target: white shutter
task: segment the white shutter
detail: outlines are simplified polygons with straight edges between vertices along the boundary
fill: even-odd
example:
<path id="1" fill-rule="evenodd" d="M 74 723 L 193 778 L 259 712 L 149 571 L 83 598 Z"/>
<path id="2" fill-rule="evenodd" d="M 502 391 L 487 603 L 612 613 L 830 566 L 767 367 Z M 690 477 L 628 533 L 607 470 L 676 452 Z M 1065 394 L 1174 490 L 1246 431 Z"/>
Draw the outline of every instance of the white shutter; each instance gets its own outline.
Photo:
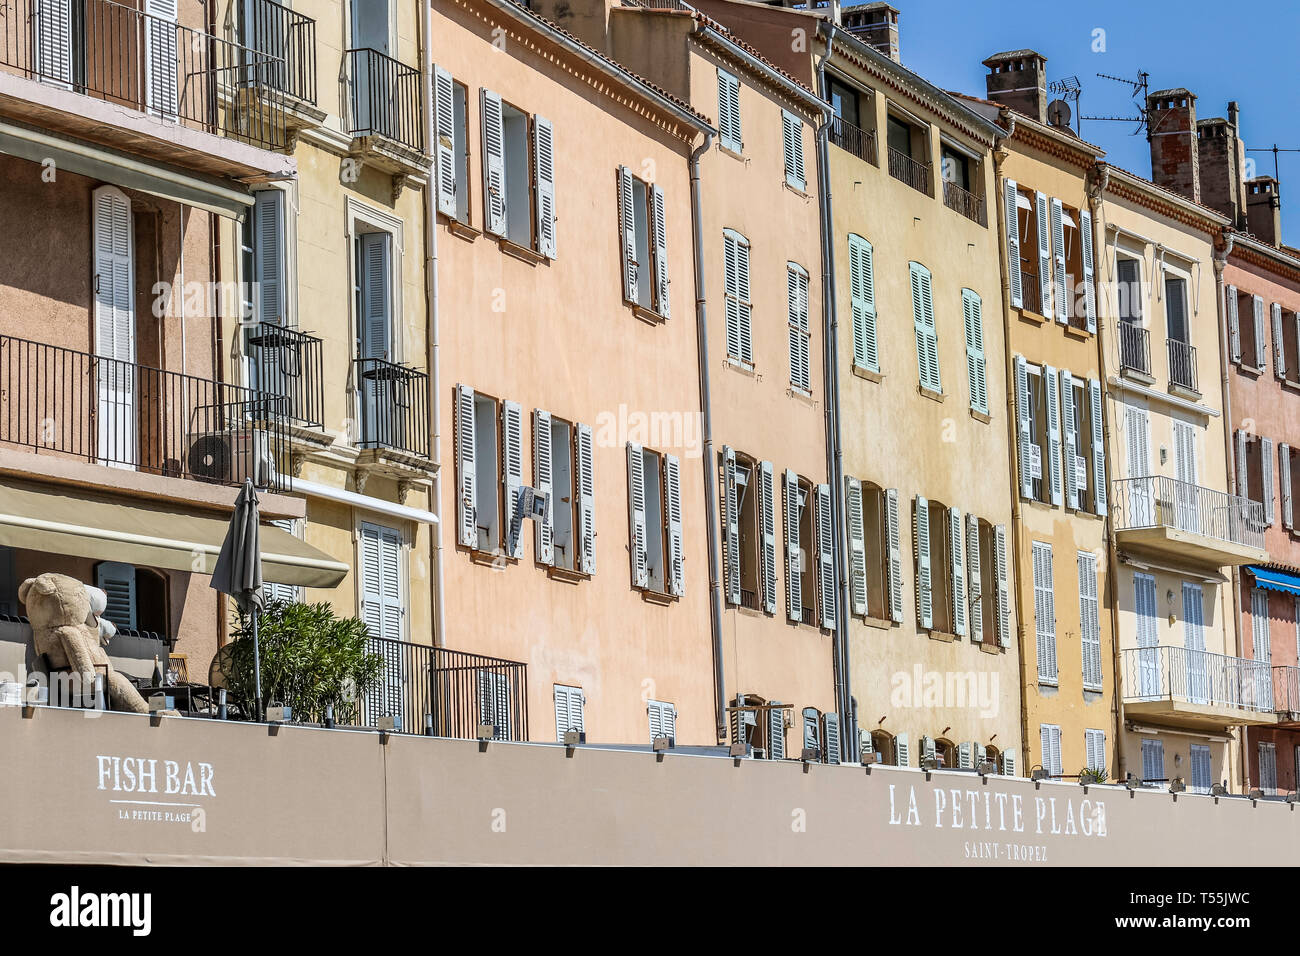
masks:
<path id="1" fill-rule="evenodd" d="M 36 40 L 35 44 L 36 68 L 40 78 L 53 81 L 61 85 L 71 85 L 73 77 L 72 0 L 40 0 L 35 17 Z"/>
<path id="2" fill-rule="evenodd" d="M 914 500 L 914 547 L 917 568 L 916 579 L 916 600 L 918 627 L 929 630 L 933 627 L 932 586 L 931 572 L 929 503 L 923 496 L 917 495 Z"/>
<path id="3" fill-rule="evenodd" d="M 728 603 L 739 606 L 741 599 L 739 513 L 739 501 L 736 468 L 735 453 L 731 446 L 723 446 L 723 474 L 724 488 L 723 492 L 727 598 Z"/>
<path id="4" fill-rule="evenodd" d="M 1100 645 L 1097 559 L 1091 552 L 1079 552 L 1077 556 L 1082 656 L 1083 684 L 1086 689 L 1100 689 L 1102 680 Z"/>
<path id="5" fill-rule="evenodd" d="M 178 48 L 178 0 L 145 0 L 144 11 L 147 15 L 144 23 L 146 55 L 146 99 L 150 111 L 175 120 L 179 104 L 178 90 L 181 66 Z"/>
<path id="6" fill-rule="evenodd" d="M 1018 437 L 1017 446 L 1021 497 L 1033 498 L 1033 480 L 1031 463 L 1030 448 L 1033 443 L 1030 420 L 1028 370 L 1025 359 L 1021 354 L 1014 357 L 1014 366 L 1017 400 Z"/>
<path id="7" fill-rule="evenodd" d="M 272 582 L 264 582 L 263 591 L 265 598 L 269 601 L 280 601 L 292 604 L 300 599 L 301 591 L 298 586 Z M 276 519 L 269 522 L 271 526 L 276 527 L 298 537 L 295 519 Z"/>
<path id="8" fill-rule="evenodd" d="M 957 768 L 967 770 L 974 769 L 974 760 L 975 746 L 973 742 L 963 742 L 958 745 L 958 751 Z"/>
<path id="9" fill-rule="evenodd" d="M 937 392 L 942 390 L 932 296 L 932 282 L 930 270 L 913 261 L 910 266 L 912 296 L 920 381 L 922 386 Z"/>
<path id="10" fill-rule="evenodd" d="M 504 502 L 507 510 L 508 551 L 510 558 L 522 558 L 522 530 L 521 493 L 523 485 L 523 437 L 522 408 L 517 402 L 505 401 L 502 406 L 502 429 Z"/>
<path id="11" fill-rule="evenodd" d="M 1108 512 L 1107 497 L 1108 493 L 1103 430 L 1103 408 L 1100 381 L 1096 379 L 1089 379 L 1088 384 L 1089 396 L 1092 451 L 1092 462 L 1094 486 L 1094 510 L 1097 515 L 1103 516 Z"/>
<path id="12" fill-rule="evenodd" d="M 258 306 L 257 317 L 260 321 L 286 325 L 286 304 L 284 192 L 275 188 L 254 192 L 253 227 L 254 242 L 253 257 L 254 280 L 257 284 L 256 299 Z"/>
<path id="13" fill-rule="evenodd" d="M 1040 296 L 1042 315 L 1049 320 L 1053 317 L 1051 291 L 1052 293 L 1051 276 L 1052 263 L 1049 237 L 1048 206 L 1047 198 L 1042 192 L 1036 192 L 1035 199 L 1037 223 Z"/>
<path id="14" fill-rule="evenodd" d="M 1053 551 L 1049 544 L 1035 541 L 1032 545 L 1033 575 L 1035 598 L 1035 621 L 1037 664 L 1037 675 L 1040 682 L 1054 683 L 1058 680 L 1056 648 L 1056 626 L 1054 604 L 1054 582 Z"/>
<path id="15" fill-rule="evenodd" d="M 837 713 L 826 713 L 823 717 L 823 721 L 825 736 L 825 744 L 823 758 L 825 763 L 833 765 L 841 764 L 840 755 L 841 743 L 839 717 Z"/>
<path id="16" fill-rule="evenodd" d="M 363 233 L 359 236 L 360 256 L 360 287 L 363 358 L 392 360 L 392 333 L 390 284 L 391 268 L 391 235 L 386 232 Z M 377 387 L 379 383 L 369 383 Z"/>
<path id="17" fill-rule="evenodd" d="M 537 250 L 543 257 L 554 260 L 557 256 L 555 175 L 554 152 L 554 133 L 551 121 L 536 115 L 533 119 L 534 177 L 534 189 L 536 213 Z"/>
<path id="18" fill-rule="evenodd" d="M 874 287 L 873 247 L 868 241 L 852 233 L 849 237 L 850 288 L 853 319 L 854 349 L 854 366 L 879 373 L 879 362 Z"/>
<path id="19" fill-rule="evenodd" d="M 1065 506 L 1074 510 L 1079 508 L 1082 491 L 1078 484 L 1075 463 L 1078 452 L 1077 415 L 1074 398 L 1073 377 L 1068 370 L 1060 370 L 1061 419 L 1063 436 L 1063 463 L 1065 482 Z"/>
<path id="20" fill-rule="evenodd" d="M 786 182 L 793 187 L 801 191 L 806 188 L 806 181 L 804 165 L 803 134 L 804 121 L 784 109 L 782 113 L 783 129 L 784 163 Z"/>
<path id="21" fill-rule="evenodd" d="M 679 459 L 672 455 L 664 455 L 664 482 L 668 532 L 668 554 L 669 562 L 668 589 L 671 594 L 679 597 L 685 595 L 684 538 Z"/>
<path id="22" fill-rule="evenodd" d="M 798 476 L 791 470 L 787 469 L 784 474 L 784 491 L 786 547 L 787 616 L 791 621 L 798 622 L 802 621 L 802 573 L 799 530 L 800 516 Z"/>
<path id="23" fill-rule="evenodd" d="M 1081 242 L 1081 253 L 1085 300 L 1086 327 L 1088 332 L 1097 333 L 1096 293 L 1094 276 L 1095 272 L 1093 225 L 1091 214 L 1086 209 L 1079 209 L 1079 230 Z"/>
<path id="24" fill-rule="evenodd" d="M 899 489 L 891 488 L 886 490 L 886 516 L 889 552 L 888 557 L 889 599 L 891 620 L 900 624 L 903 619 L 903 594 L 899 500 Z"/>
<path id="25" fill-rule="evenodd" d="M 1001 647 L 1011 647 L 1011 637 L 1009 591 L 1006 532 L 1005 525 L 996 525 L 995 530 L 995 560 L 997 580 L 997 614 L 998 642 Z"/>
<path id="26" fill-rule="evenodd" d="M 658 185 L 651 187 L 651 235 L 655 266 L 654 311 L 663 318 L 670 318 L 670 282 L 668 274 L 668 266 L 665 193 Z"/>
<path id="27" fill-rule="evenodd" d="M 636 258 L 635 197 L 632 172 L 625 166 L 620 166 L 618 172 L 619 205 L 620 215 L 620 233 L 622 250 L 624 298 L 630 302 L 637 302 L 639 291 L 639 264 Z"/>
<path id="28" fill-rule="evenodd" d="M 1233 363 L 1241 363 L 1241 351 L 1240 328 L 1238 311 L 1239 307 L 1237 291 L 1236 287 L 1230 285 L 1225 288 L 1225 308 L 1227 319 L 1231 355 Z"/>
<path id="29" fill-rule="evenodd" d="M 576 452 L 574 459 L 575 469 L 575 486 L 578 496 L 578 506 L 576 512 L 580 566 L 582 573 L 592 575 L 596 572 L 594 485 L 594 445 L 592 429 L 587 425 L 578 423 L 575 430 Z"/>
<path id="30" fill-rule="evenodd" d="M 980 297 L 970 289 L 962 289 L 962 295 L 965 324 L 967 357 L 971 407 L 984 414 L 988 413 L 986 360 L 982 325 L 981 302 Z"/>
<path id="31" fill-rule="evenodd" d="M 908 733 L 902 733 L 895 736 L 894 741 L 894 747 L 897 766 L 904 767 L 910 767 L 910 741 Z"/>
<path id="32" fill-rule="evenodd" d="M 507 231 L 506 200 L 506 173 L 503 112 L 500 95 L 483 88 L 481 95 L 483 153 L 482 157 L 485 211 L 484 232 L 503 238 Z"/>
<path id="33" fill-rule="evenodd" d="M 777 601 L 777 558 L 775 528 L 774 471 L 771 461 L 765 461 L 760 464 L 759 475 L 759 487 L 762 528 L 762 570 L 763 602 L 764 610 L 771 615 L 775 613 Z"/>
<path id="34" fill-rule="evenodd" d="M 982 643 L 984 638 L 984 615 L 987 599 L 983 593 L 980 546 L 979 519 L 974 513 L 967 515 L 966 544 L 966 565 L 970 614 L 969 636 L 973 643 Z"/>
<path id="35" fill-rule="evenodd" d="M 1050 210 L 1053 250 L 1054 280 L 1053 285 L 1055 292 L 1054 312 L 1058 321 L 1063 324 L 1067 324 L 1074 304 L 1069 299 L 1066 284 L 1066 278 L 1063 215 L 1062 205 L 1059 199 L 1052 197 Z"/>
<path id="36" fill-rule="evenodd" d="M 1283 526 L 1288 529 L 1293 529 L 1293 512 L 1290 455 L 1290 446 L 1285 443 L 1279 443 L 1279 478 Z"/>
<path id="37" fill-rule="evenodd" d="M 1011 304 L 1014 308 L 1023 308 L 1023 297 L 1020 240 L 1018 227 L 1017 182 L 1007 178 L 1003 183 L 1005 231 L 1007 239 L 1008 272 L 1010 288 Z"/>
<path id="38" fill-rule="evenodd" d="M 1061 443 L 1057 370 L 1051 366 L 1044 366 L 1043 375 L 1047 400 L 1046 406 L 1048 441 L 1048 471 L 1050 475 L 1051 501 L 1053 505 L 1061 505 L 1063 500 L 1061 482 Z"/>
<path id="39" fill-rule="evenodd" d="M 1282 312 L 1281 305 L 1275 302 L 1271 304 L 1271 316 L 1272 322 L 1275 376 L 1279 379 L 1286 379 L 1286 372 L 1285 344 L 1283 337 Z"/>
<path id="40" fill-rule="evenodd" d="M 437 207 L 439 212 L 453 219 L 457 218 L 459 185 L 456 180 L 456 159 L 455 150 L 457 134 L 455 122 L 455 86 L 451 73 L 439 66 L 434 67 L 434 77 L 437 193 Z"/>
<path id="41" fill-rule="evenodd" d="M 455 445 L 459 472 L 458 516 L 459 541 L 461 545 L 474 548 L 478 545 L 476 520 L 477 515 L 476 426 L 474 390 L 464 385 L 456 385 Z"/>
<path id="42" fill-rule="evenodd" d="M 541 409 L 535 409 L 533 416 L 533 485 L 537 493 L 546 499 L 545 511 L 542 519 L 534 521 L 535 558 L 540 564 L 554 566 L 554 521 L 552 445 L 551 441 L 552 417 L 550 413 Z"/>
<path id="43" fill-rule="evenodd" d="M 1016 764 L 1016 755 L 1014 750 L 1009 749 L 1002 752 L 1002 775 L 1015 777 L 1017 775 Z"/>
<path id="44" fill-rule="evenodd" d="M 753 364 L 752 333 L 751 325 L 752 311 L 750 295 L 750 247 L 747 239 L 736 243 L 735 253 L 736 259 L 736 284 L 738 300 L 738 324 L 740 347 L 739 358 L 747 364 Z"/>
<path id="45" fill-rule="evenodd" d="M 646 506 L 642 446 L 628 441 L 627 446 L 629 501 L 629 550 L 633 588 L 647 588 L 649 583 Z"/>
<path id="46" fill-rule="evenodd" d="M 961 512 L 952 506 L 949 510 L 949 544 L 951 556 L 950 565 L 951 580 L 950 585 L 952 611 L 953 633 L 961 638 L 967 634 L 967 604 L 965 584 L 966 580 L 964 560 L 964 528 Z"/>
<path id="47" fill-rule="evenodd" d="M 850 476 L 847 480 L 847 519 L 849 546 L 849 561 L 850 593 L 852 604 L 852 613 L 858 615 L 866 615 L 868 608 L 868 591 L 866 575 L 866 549 L 864 516 L 861 483 Z"/>
<path id="48" fill-rule="evenodd" d="M 833 525 L 831 511 L 831 493 L 829 484 L 819 484 L 817 488 L 816 507 L 816 527 L 818 542 L 818 564 L 822 627 L 832 629 L 836 627 L 837 592 L 834 563 L 834 546 Z"/>
<path id="49" fill-rule="evenodd" d="M 1248 436 L 1244 429 L 1238 429 L 1235 433 L 1234 448 L 1235 452 L 1236 490 L 1237 495 L 1244 498 L 1249 498 L 1247 450 Z"/>
<path id="50" fill-rule="evenodd" d="M 1255 348 L 1254 367 L 1261 369 L 1265 368 L 1266 331 L 1264 315 L 1264 304 L 1261 296 L 1252 295 L 1254 327 L 1254 344 Z"/>
<path id="51" fill-rule="evenodd" d="M 398 530 L 368 523 L 361 524 L 362 589 L 363 615 L 371 637 L 394 641 L 401 640 L 403 635 L 402 624 L 403 610 L 401 576 L 402 535 Z M 386 684 L 395 675 L 386 675 Z"/>
<path id="52" fill-rule="evenodd" d="M 584 716 L 584 705 L 585 699 L 581 688 L 556 684 L 554 690 L 557 741 L 563 742 L 567 732 L 571 730 L 581 733 L 585 731 Z"/>
<path id="53" fill-rule="evenodd" d="M 785 742 L 784 710 L 782 710 L 778 701 L 769 701 L 769 708 L 763 716 L 766 723 L 768 748 L 768 759 L 782 760 L 786 757 Z"/>
<path id="54" fill-rule="evenodd" d="M 739 105 L 739 82 L 736 77 L 718 68 L 718 120 L 721 144 L 725 148 L 738 153 L 743 149 Z"/>
<path id="55" fill-rule="evenodd" d="M 1273 440 L 1268 438 L 1260 438 L 1261 448 L 1260 457 L 1262 480 L 1262 492 L 1266 525 L 1271 526 L 1275 520 L 1273 465 Z"/>
<path id="56" fill-rule="evenodd" d="M 728 356 L 749 364 L 753 361 L 752 349 L 750 288 L 749 277 L 749 246 L 746 238 L 731 230 L 724 230 L 724 280 L 725 318 Z"/>
<path id="57" fill-rule="evenodd" d="M 790 378 L 792 386 L 804 392 L 811 391 L 810 366 L 810 334 L 808 309 L 809 301 L 809 276 L 805 270 L 793 263 L 787 263 L 787 286 L 790 363 Z"/>
<path id="58" fill-rule="evenodd" d="M 105 592 L 107 599 L 106 609 L 101 616 L 121 628 L 137 628 L 136 568 L 132 565 L 118 562 L 105 561 L 96 566 L 96 587 Z"/>
<path id="59" fill-rule="evenodd" d="M 101 463 L 128 467 L 136 460 L 135 363 L 136 338 L 134 300 L 133 226 L 130 203 L 117 187 L 104 186 L 93 191 L 94 235 L 95 353 L 98 358 L 110 360 L 100 364 L 97 376 L 97 449 Z"/>

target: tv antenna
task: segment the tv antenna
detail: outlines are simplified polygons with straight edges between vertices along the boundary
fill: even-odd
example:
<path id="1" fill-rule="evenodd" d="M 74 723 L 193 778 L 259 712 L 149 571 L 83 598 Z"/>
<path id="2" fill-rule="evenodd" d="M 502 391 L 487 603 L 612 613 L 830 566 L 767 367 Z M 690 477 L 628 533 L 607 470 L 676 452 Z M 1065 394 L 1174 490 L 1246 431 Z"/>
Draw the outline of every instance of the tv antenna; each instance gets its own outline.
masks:
<path id="1" fill-rule="evenodd" d="M 1264 148 L 1246 148 L 1246 153 L 1259 153 L 1268 152 L 1273 154 L 1274 166 L 1274 179 L 1280 182 L 1279 167 L 1279 153 L 1285 152 L 1290 153 L 1300 153 L 1300 148 L 1282 148 L 1275 144 L 1273 146 Z"/>
<path id="2" fill-rule="evenodd" d="M 1137 112 L 1137 116 L 1119 116 L 1113 115 L 1080 117 L 1091 121 L 1131 122 L 1137 124 L 1132 135 L 1136 135 L 1148 127 L 1149 118 L 1146 103 L 1149 82 L 1149 73 L 1139 69 L 1136 80 L 1099 73 L 1095 74 L 1100 78 L 1127 85 L 1132 88 L 1132 94 Z"/>
<path id="3" fill-rule="evenodd" d="M 1070 76 L 1053 81 L 1048 84 L 1048 91 L 1057 97 L 1048 106 L 1048 118 L 1051 125 L 1068 127 L 1071 113 L 1070 102 L 1076 104 L 1074 109 L 1076 133 L 1080 133 L 1080 117 L 1076 108 L 1081 92 L 1081 85 L 1077 76 Z"/>

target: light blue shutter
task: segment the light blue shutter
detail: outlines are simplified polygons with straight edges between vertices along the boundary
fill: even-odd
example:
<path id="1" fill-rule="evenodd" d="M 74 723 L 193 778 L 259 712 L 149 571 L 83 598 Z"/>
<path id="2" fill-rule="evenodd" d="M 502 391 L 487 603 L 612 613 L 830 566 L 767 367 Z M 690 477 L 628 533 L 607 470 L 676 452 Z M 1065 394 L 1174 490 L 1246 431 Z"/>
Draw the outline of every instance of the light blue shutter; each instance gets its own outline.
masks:
<path id="1" fill-rule="evenodd" d="M 937 338 L 933 308 L 931 280 L 931 274 L 927 268 L 913 261 L 910 265 L 911 286 L 920 383 L 924 387 L 936 392 L 942 391 L 937 348 Z"/>
<path id="2" fill-rule="evenodd" d="M 785 174 L 787 184 L 801 191 L 806 188 L 803 142 L 803 120 L 789 112 L 782 110 Z"/>
<path id="3" fill-rule="evenodd" d="M 739 497 L 734 448 L 724 445 L 722 454 L 723 460 L 723 506 L 724 538 L 726 570 L 727 602 L 733 605 L 739 605 L 741 600 L 740 566 Z"/>
<path id="4" fill-rule="evenodd" d="M 683 513 L 681 496 L 680 473 L 680 461 L 675 455 L 664 455 L 664 496 L 667 507 L 668 545 L 669 568 L 668 583 L 669 594 L 680 597 L 685 595 L 684 542 Z"/>
<path id="5" fill-rule="evenodd" d="M 622 250 L 624 299 L 630 302 L 638 302 L 639 290 L 639 269 L 641 264 L 637 260 L 637 250 L 635 212 L 635 194 L 632 174 L 627 166 L 619 166 L 618 173 L 619 207 L 620 215 L 620 238 Z"/>
<path id="6" fill-rule="evenodd" d="M 739 101 L 739 79 L 718 68 L 718 117 L 721 145 L 725 148 L 738 153 L 742 151 L 743 147 Z"/>
<path id="7" fill-rule="evenodd" d="M 1032 546 L 1035 604 L 1035 620 L 1037 644 L 1037 673 L 1040 682 L 1054 684 L 1058 681 L 1056 644 L 1056 625 L 1054 603 L 1054 581 L 1053 552 L 1050 544 L 1034 541 Z"/>
<path id="8" fill-rule="evenodd" d="M 1015 308 L 1023 308 L 1023 295 L 1021 261 L 1021 244 L 1018 225 L 1017 185 L 1016 181 L 1008 179 L 1003 183 L 1005 231 L 1007 239 L 1007 251 L 1011 304 Z"/>
<path id="9" fill-rule="evenodd" d="M 861 236 L 849 235 L 850 284 L 854 338 L 854 365 L 873 372 L 880 372 L 874 287 L 873 246 Z"/>
<path id="10" fill-rule="evenodd" d="M 521 499 L 523 484 L 523 433 L 522 408 L 517 402 L 505 401 L 502 405 L 502 455 L 504 500 L 507 511 L 507 552 L 512 559 L 522 558 L 522 514 Z"/>
<path id="11" fill-rule="evenodd" d="M 455 439 L 459 484 L 457 504 L 459 543 L 465 547 L 478 548 L 477 517 L 477 483 L 475 393 L 473 389 L 463 385 L 456 385 Z"/>
<path id="12" fill-rule="evenodd" d="M 1042 315 L 1049 320 L 1053 318 L 1052 305 L 1052 285 L 1051 281 L 1052 261 L 1050 247 L 1047 198 L 1042 192 L 1036 192 L 1035 199 L 1037 224 L 1040 297 Z"/>
<path id="13" fill-rule="evenodd" d="M 809 392 L 811 387 L 810 370 L 809 287 L 809 274 L 796 264 L 791 262 L 787 266 L 788 316 L 790 359 L 790 379 L 793 387 L 803 392 Z"/>
<path id="14" fill-rule="evenodd" d="M 646 588 L 649 584 L 646 503 L 642 445 L 628 441 L 627 448 L 629 495 L 629 546 L 633 588 Z"/>
<path id="15" fill-rule="evenodd" d="M 500 95 L 483 88 L 481 95 L 483 153 L 482 158 L 485 212 L 484 232 L 503 238 L 507 231 L 506 196 L 506 172 L 503 111 Z"/>
<path id="16" fill-rule="evenodd" d="M 1097 558 L 1090 552 L 1079 552 L 1077 556 L 1080 609 L 1083 679 L 1085 689 L 1100 690 L 1102 685 Z"/>
<path id="17" fill-rule="evenodd" d="M 1087 332 L 1096 334 L 1097 327 L 1094 246 L 1093 221 L 1090 213 L 1082 207 L 1079 211 L 1079 229 L 1081 241 L 1081 254 L 1083 278 L 1085 289 L 1085 311 Z"/>
<path id="18" fill-rule="evenodd" d="M 864 512 L 861 485 L 857 478 L 847 477 L 846 515 L 849 549 L 849 578 L 852 613 L 858 615 L 866 615 L 868 608 L 868 589 L 866 573 L 866 550 Z"/>
<path id="19" fill-rule="evenodd" d="M 1064 500 L 1066 508 L 1079 509 L 1086 483 L 1081 488 L 1077 480 L 1076 457 L 1078 453 L 1077 426 L 1077 411 L 1074 400 L 1073 377 L 1069 371 L 1060 370 L 1060 379 L 1061 418 L 1063 435 L 1063 459 L 1065 495 Z"/>
<path id="20" fill-rule="evenodd" d="M 277 189 L 255 191 L 253 212 L 254 226 L 253 279 L 257 284 L 256 301 L 259 321 L 282 325 L 286 324 L 286 292 L 284 191 Z"/>
<path id="21" fill-rule="evenodd" d="M 670 282 L 668 272 L 668 265 L 665 194 L 658 185 L 651 187 L 651 213 L 652 247 L 655 266 L 654 307 L 657 314 L 664 318 L 670 318 Z"/>
<path id="22" fill-rule="evenodd" d="M 763 606 L 766 613 L 775 614 L 777 600 L 777 558 L 775 528 L 774 467 L 769 460 L 760 463 L 759 476 L 759 484 L 762 544 L 762 566 Z"/>
<path id="23" fill-rule="evenodd" d="M 554 160 L 554 133 L 551 121 L 536 115 L 533 119 L 534 179 L 534 190 L 536 213 L 537 251 L 548 259 L 554 260 L 557 256 L 555 167 Z"/>
<path id="24" fill-rule="evenodd" d="M 724 230 L 724 280 L 725 314 L 728 356 L 747 364 L 753 363 L 751 326 L 751 313 L 749 273 L 749 244 L 745 238 L 733 230 Z"/>
<path id="25" fill-rule="evenodd" d="M 552 417 L 549 412 L 535 408 L 533 418 L 533 484 L 536 492 L 546 500 L 544 515 L 534 522 L 535 559 L 542 565 L 554 566 L 554 521 L 552 439 Z"/>
<path id="26" fill-rule="evenodd" d="M 1034 444 L 1031 426 L 1029 400 L 1028 370 L 1025 358 L 1021 354 L 1014 357 L 1014 373 L 1017 398 L 1016 405 L 1017 409 L 1018 431 L 1017 446 L 1021 497 L 1033 498 L 1033 474 L 1031 448 Z"/>
<path id="27" fill-rule="evenodd" d="M 458 190 L 460 186 L 456 180 L 456 147 L 457 131 L 455 121 L 455 86 L 451 74 L 439 65 L 434 67 L 434 81 L 437 189 L 437 211 L 455 220 L 458 214 Z"/>
<path id="28" fill-rule="evenodd" d="M 786 548 L 787 617 L 796 624 L 802 620 L 802 597 L 800 539 L 799 529 L 800 521 L 799 489 L 797 475 L 791 470 L 787 469 L 785 473 L 784 484 Z"/>
<path id="29" fill-rule="evenodd" d="M 1048 448 L 1048 466 L 1047 471 L 1050 475 L 1051 503 L 1059 507 L 1063 503 L 1061 467 L 1061 438 L 1059 404 L 1059 383 L 1056 369 L 1050 365 L 1044 367 L 1043 373 L 1046 395 L 1046 405 Z"/>
<path id="30" fill-rule="evenodd" d="M 578 507 L 575 511 L 578 527 L 577 535 L 581 572 L 592 576 L 596 570 L 594 488 L 594 441 L 591 426 L 579 423 L 575 429 L 576 452 L 574 457 L 575 473 L 574 485 L 578 495 Z"/>
<path id="31" fill-rule="evenodd" d="M 1100 382 L 1096 379 L 1089 379 L 1088 385 L 1090 408 L 1093 477 L 1095 490 L 1094 495 L 1094 510 L 1097 515 L 1107 515 L 1107 485 L 1105 453 L 1103 431 L 1103 408 Z"/>
<path id="32" fill-rule="evenodd" d="M 971 408 L 988 415 L 987 379 L 980 297 L 973 290 L 963 289 L 962 293 L 965 324 Z"/>
<path id="33" fill-rule="evenodd" d="M 129 564 L 105 561 L 96 566 L 96 586 L 107 594 L 107 606 L 101 617 L 111 622 L 119 628 L 135 629 L 137 625 L 136 568 Z"/>
<path id="34" fill-rule="evenodd" d="M 914 547 L 917 568 L 916 579 L 916 601 L 918 624 L 921 629 L 929 629 L 933 628 L 932 603 L 931 555 L 929 503 L 923 496 L 917 495 L 915 499 L 914 512 Z"/>
<path id="35" fill-rule="evenodd" d="M 1063 211 L 1060 199 L 1052 198 L 1050 204 L 1050 212 L 1053 248 L 1053 258 L 1055 301 L 1054 310 L 1058 321 L 1063 324 L 1068 324 L 1073 306 L 1067 293 L 1066 282 Z"/>
<path id="36" fill-rule="evenodd" d="M 967 517 L 966 542 L 966 562 L 968 585 L 968 601 L 970 608 L 969 635 L 973 643 L 982 643 L 984 638 L 984 617 L 988 599 L 983 592 L 980 543 L 980 529 L 979 518 L 971 512 Z"/>
<path id="37" fill-rule="evenodd" d="M 837 593 L 834 563 L 834 544 L 830 486 L 826 484 L 818 484 L 816 491 L 816 527 L 818 542 L 818 559 L 821 617 L 822 627 L 832 629 L 836 627 Z"/>

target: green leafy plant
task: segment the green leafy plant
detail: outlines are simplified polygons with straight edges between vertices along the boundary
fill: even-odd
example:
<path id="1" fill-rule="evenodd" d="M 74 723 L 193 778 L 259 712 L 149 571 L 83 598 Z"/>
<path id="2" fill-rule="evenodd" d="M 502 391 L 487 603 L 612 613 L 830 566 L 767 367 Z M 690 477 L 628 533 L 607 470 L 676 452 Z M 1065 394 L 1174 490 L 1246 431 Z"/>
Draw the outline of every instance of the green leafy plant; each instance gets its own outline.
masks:
<path id="1" fill-rule="evenodd" d="M 1089 782 L 1100 784 L 1106 782 L 1106 772 L 1105 768 L 1085 768 L 1080 775 L 1080 781 Z"/>
<path id="2" fill-rule="evenodd" d="M 323 722 L 327 705 L 333 704 L 335 721 L 342 724 L 356 723 L 359 698 L 379 679 L 383 669 L 383 657 L 367 650 L 368 631 L 361 619 L 337 617 L 329 603 L 311 604 L 270 601 L 259 616 L 258 628 L 263 704 L 274 700 L 290 707 L 294 721 Z M 229 697 L 242 714 L 250 716 L 255 712 L 255 692 L 251 614 L 239 613 L 234 640 L 220 650 L 217 665 L 223 673 Z"/>

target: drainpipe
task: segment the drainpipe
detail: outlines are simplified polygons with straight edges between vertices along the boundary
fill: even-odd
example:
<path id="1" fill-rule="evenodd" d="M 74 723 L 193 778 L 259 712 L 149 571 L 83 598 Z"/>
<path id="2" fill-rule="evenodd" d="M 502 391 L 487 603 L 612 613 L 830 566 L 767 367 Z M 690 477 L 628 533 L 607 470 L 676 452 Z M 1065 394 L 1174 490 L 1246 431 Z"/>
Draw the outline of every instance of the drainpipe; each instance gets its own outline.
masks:
<path id="1" fill-rule="evenodd" d="M 702 458 L 703 462 L 710 597 L 710 620 L 713 650 L 716 736 L 719 742 L 725 742 L 728 735 L 728 723 L 725 713 L 725 683 L 722 632 L 722 588 L 720 574 L 720 552 L 716 476 L 711 414 L 706 296 L 703 255 L 703 229 L 699 159 L 711 146 L 714 134 L 709 130 L 700 146 L 691 153 L 689 163 L 694 254 L 695 288 L 695 307 L 697 331 L 697 358 L 699 374 L 702 423 Z"/>
<path id="2" fill-rule="evenodd" d="M 438 514 L 439 520 L 430 526 L 432 570 L 432 595 L 435 619 L 433 642 L 434 646 L 446 646 L 443 562 L 442 481 L 440 428 L 441 422 L 441 389 L 439 369 L 439 306 L 436 193 L 435 177 L 431 169 L 423 203 L 424 219 L 426 293 L 429 312 L 427 338 L 433 463 L 435 468 L 429 510 Z M 434 137 L 432 74 L 432 3 L 421 3 L 422 38 L 421 65 L 424 108 L 422 117 L 426 149 L 433 149 Z"/>

